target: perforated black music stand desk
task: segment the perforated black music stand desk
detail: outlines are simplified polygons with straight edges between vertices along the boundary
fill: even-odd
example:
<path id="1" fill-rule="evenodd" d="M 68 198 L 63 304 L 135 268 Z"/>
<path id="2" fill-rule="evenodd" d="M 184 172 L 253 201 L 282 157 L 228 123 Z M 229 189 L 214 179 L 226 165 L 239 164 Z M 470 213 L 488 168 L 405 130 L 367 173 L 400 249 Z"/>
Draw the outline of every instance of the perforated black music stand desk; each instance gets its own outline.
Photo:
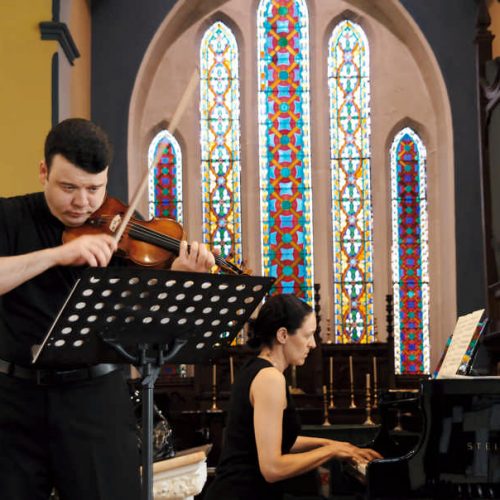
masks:
<path id="1" fill-rule="evenodd" d="M 142 500 L 152 500 L 153 424 L 153 397 L 154 385 L 163 364 L 168 362 L 193 364 L 206 362 L 224 354 L 224 348 L 228 346 L 250 316 L 274 282 L 274 278 L 242 275 L 236 276 L 123 267 L 119 268 L 89 268 L 82 273 L 41 345 L 33 346 L 33 363 L 64 369 L 69 367 L 93 365 L 99 363 L 130 363 L 142 368 L 142 466 Z"/>

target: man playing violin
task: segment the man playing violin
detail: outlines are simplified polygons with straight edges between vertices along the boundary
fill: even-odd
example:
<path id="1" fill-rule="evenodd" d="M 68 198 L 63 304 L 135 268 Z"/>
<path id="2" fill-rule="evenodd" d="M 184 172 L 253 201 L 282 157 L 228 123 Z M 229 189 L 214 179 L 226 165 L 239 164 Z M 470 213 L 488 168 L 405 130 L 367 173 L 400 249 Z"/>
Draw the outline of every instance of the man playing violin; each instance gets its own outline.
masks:
<path id="1" fill-rule="evenodd" d="M 108 234 L 87 234 L 61 244 L 64 228 L 81 226 L 101 205 L 105 199 L 108 171 L 112 154 L 108 138 L 100 128 L 85 119 L 68 119 L 55 126 L 46 137 L 44 161 L 40 164 L 39 175 L 44 192 L 0 199 L 0 498 L 16 500 L 48 499 L 54 486 L 61 500 L 137 500 L 140 496 L 139 461 L 133 411 L 121 365 L 105 364 L 62 371 L 31 366 L 31 346 L 44 338 L 84 266 L 108 266 L 117 248 L 115 240 Z M 214 264 L 214 256 L 202 244 L 182 242 L 178 256 L 170 267 L 175 270 L 208 271 Z"/>

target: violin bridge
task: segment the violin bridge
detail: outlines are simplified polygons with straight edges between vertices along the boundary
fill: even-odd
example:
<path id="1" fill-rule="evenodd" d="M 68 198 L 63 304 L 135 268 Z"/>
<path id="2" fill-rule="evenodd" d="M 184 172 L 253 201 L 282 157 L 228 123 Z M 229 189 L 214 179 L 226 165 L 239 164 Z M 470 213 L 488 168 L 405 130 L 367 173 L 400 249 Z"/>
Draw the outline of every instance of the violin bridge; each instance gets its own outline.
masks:
<path id="1" fill-rule="evenodd" d="M 113 233 L 115 233 L 119 227 L 121 223 L 122 217 L 120 214 L 116 214 L 112 219 L 109 226 L 109 230 Z"/>

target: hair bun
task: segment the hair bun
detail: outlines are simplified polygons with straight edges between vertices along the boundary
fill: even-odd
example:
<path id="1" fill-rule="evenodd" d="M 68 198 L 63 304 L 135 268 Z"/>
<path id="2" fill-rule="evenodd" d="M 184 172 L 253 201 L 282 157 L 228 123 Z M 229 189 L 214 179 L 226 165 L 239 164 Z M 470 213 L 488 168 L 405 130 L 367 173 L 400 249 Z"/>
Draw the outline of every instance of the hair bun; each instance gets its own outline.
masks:
<path id="1" fill-rule="evenodd" d="M 248 336 L 246 344 L 250 347 L 253 348 L 258 348 L 262 345 L 262 340 L 255 327 L 256 320 L 254 318 L 250 318 L 247 323 L 248 324 L 248 328 L 247 332 Z"/>

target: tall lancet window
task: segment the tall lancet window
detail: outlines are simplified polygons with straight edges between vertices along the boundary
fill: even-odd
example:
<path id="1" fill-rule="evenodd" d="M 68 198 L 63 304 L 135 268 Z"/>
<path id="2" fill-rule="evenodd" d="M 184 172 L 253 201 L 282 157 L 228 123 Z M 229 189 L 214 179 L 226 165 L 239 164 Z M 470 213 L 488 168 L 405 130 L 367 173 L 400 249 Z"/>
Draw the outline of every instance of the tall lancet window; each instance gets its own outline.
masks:
<path id="1" fill-rule="evenodd" d="M 154 138 L 149 146 L 148 155 L 148 164 L 150 168 L 155 160 L 157 162 L 154 168 L 150 170 L 149 179 L 149 217 L 167 217 L 182 222 L 183 216 L 182 193 L 182 157 L 181 150 L 177 141 L 167 130 L 161 130 Z"/>
<path id="2" fill-rule="evenodd" d="M 310 137 L 310 105 L 308 13 L 304 0 L 260 0 L 257 17 L 258 43 L 258 80 L 259 146 L 262 258 L 263 273 L 277 277 L 275 291 L 296 294 L 313 303 L 313 244 L 311 190 Z"/>
<path id="3" fill-rule="evenodd" d="M 395 136 L 391 149 L 392 235 L 392 281 L 394 297 L 395 368 L 396 374 L 430 374 L 429 315 L 429 269 L 426 162 L 426 150 L 420 138 L 412 129 L 407 127 L 402 130 Z"/>
<path id="4" fill-rule="evenodd" d="M 200 85 L 202 201 L 203 211 L 203 241 L 213 247 L 219 248 L 224 256 L 231 256 L 236 263 L 242 261 L 240 182 L 240 101 L 238 63 L 238 48 L 234 35 L 228 27 L 221 22 L 215 22 L 205 33 L 201 42 L 200 55 L 201 80 Z"/>
<path id="5" fill-rule="evenodd" d="M 369 343 L 375 341 L 373 305 L 373 246 L 370 174 L 370 93 L 369 48 L 367 39 L 361 27 L 346 19 L 335 26 L 329 41 L 328 52 L 328 79 L 330 102 L 330 125 L 331 159 L 333 240 L 334 339 L 336 343 Z"/>

